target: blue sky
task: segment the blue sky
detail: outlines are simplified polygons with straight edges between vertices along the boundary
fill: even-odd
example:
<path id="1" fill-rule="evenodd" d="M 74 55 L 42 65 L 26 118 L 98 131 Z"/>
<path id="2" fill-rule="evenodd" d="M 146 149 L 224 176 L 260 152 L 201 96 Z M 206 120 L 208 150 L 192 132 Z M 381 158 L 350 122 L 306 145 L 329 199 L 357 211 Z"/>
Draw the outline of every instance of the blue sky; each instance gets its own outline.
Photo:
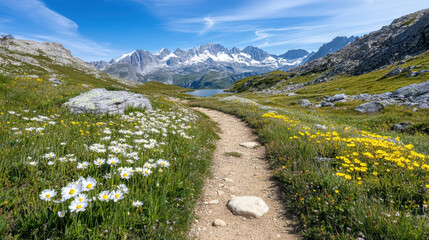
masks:
<path id="1" fill-rule="evenodd" d="M 144 49 L 154 53 L 165 47 L 173 51 L 177 48 L 186 49 L 210 42 L 219 43 L 229 48 L 235 46 L 241 48 L 250 45 L 257 46 L 272 54 L 281 54 L 290 49 L 302 48 L 310 51 L 318 49 L 321 45 L 337 36 L 363 35 L 390 23 L 395 18 L 429 7 L 428 0 L 251 0 L 0 0 L 0 33 L 9 33 L 18 38 L 40 41 L 52 41 L 59 42 L 72 51 L 72 53 L 86 61 L 101 60 L 109 60 L 137 49 Z"/>

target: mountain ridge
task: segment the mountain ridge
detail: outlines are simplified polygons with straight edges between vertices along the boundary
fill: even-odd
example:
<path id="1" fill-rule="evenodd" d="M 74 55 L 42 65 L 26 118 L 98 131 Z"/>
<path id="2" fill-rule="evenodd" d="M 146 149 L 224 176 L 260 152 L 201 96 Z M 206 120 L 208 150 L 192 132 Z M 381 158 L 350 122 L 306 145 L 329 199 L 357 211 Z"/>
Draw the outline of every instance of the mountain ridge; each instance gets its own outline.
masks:
<path id="1" fill-rule="evenodd" d="M 153 81 L 159 81 L 180 86 L 198 88 L 202 87 L 196 83 L 208 77 L 219 84 L 203 86 L 206 87 L 218 87 L 222 88 L 227 87 L 237 79 L 242 76 L 254 75 L 278 69 L 287 66 L 288 69 L 301 63 L 309 53 L 307 55 L 297 58 L 283 58 L 275 55 L 271 55 L 259 48 L 251 46 L 240 49 L 235 47 L 228 49 L 217 43 L 209 43 L 187 50 L 177 49 L 173 52 L 165 48 L 154 54 L 142 49 L 138 49 L 129 53 L 124 54 L 120 57 L 110 62 L 102 61 L 96 61 L 89 63 L 101 70 L 113 75 L 131 80 L 140 82 Z M 182 80 L 188 76 L 187 81 Z M 159 75 L 161 69 L 163 74 Z"/>

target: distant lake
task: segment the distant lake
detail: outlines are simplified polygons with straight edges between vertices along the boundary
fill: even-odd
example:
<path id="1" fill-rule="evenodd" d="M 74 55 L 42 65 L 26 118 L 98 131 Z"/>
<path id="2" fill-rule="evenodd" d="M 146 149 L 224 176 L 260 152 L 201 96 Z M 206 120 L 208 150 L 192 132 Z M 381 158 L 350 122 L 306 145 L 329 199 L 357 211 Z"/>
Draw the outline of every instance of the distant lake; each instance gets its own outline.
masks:
<path id="1" fill-rule="evenodd" d="M 190 92 L 186 92 L 186 94 L 188 94 L 200 97 L 209 97 L 213 95 L 220 94 L 225 94 L 230 92 L 224 92 L 224 89 L 200 89 Z"/>

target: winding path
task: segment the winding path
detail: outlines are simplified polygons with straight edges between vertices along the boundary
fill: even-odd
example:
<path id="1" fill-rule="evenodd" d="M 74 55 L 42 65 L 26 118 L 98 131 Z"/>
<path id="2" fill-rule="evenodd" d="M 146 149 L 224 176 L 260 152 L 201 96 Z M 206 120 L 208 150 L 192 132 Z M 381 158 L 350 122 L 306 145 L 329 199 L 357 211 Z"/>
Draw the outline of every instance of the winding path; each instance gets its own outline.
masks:
<path id="1" fill-rule="evenodd" d="M 278 196 L 279 190 L 272 178 L 268 163 L 265 159 L 265 147 L 247 148 L 238 145 L 244 142 L 256 141 L 257 137 L 247 125 L 239 119 L 233 116 L 216 111 L 202 108 L 194 108 L 210 117 L 213 121 L 217 122 L 222 131 L 218 135 L 222 138 L 218 140 L 211 171 L 214 177 L 205 181 L 203 199 L 197 204 L 196 211 L 197 218 L 191 228 L 190 237 L 198 239 L 220 239 L 224 240 L 235 239 L 257 240 L 270 239 L 300 239 L 297 235 L 290 233 L 293 229 L 293 221 L 286 215 L 280 197 Z M 257 219 L 248 219 L 234 215 L 225 207 L 232 195 L 239 196 L 255 196 L 263 199 L 270 209 L 268 213 Z M 212 226 L 214 219 L 222 219 L 227 226 Z M 226 156 L 228 152 L 240 152 L 242 157 Z"/>

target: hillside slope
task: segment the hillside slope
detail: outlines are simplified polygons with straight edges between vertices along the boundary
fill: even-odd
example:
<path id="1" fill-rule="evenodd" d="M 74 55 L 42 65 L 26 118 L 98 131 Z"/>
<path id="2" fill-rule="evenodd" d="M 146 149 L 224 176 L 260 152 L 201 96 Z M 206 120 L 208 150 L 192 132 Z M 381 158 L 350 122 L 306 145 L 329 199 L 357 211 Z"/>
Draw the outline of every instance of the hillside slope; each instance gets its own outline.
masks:
<path id="1" fill-rule="evenodd" d="M 323 72 L 326 77 L 343 74 L 356 75 L 367 73 L 393 63 L 394 62 L 403 59 L 408 56 L 413 56 L 429 50 L 429 9 L 425 9 L 396 19 L 391 24 L 360 38 L 338 51 L 316 60 L 290 70 L 290 72 L 301 74 L 313 72 Z"/>
<path id="2" fill-rule="evenodd" d="M 330 88 L 338 88 L 339 91 L 357 94 L 364 93 L 378 93 L 382 89 L 386 91 L 393 91 L 400 87 L 410 84 L 424 81 L 429 67 L 428 53 L 429 47 L 429 8 L 394 20 L 392 24 L 361 38 L 339 50 L 324 57 L 291 69 L 287 73 L 277 71 L 257 76 L 250 77 L 237 81 L 229 90 L 238 92 L 247 91 L 253 91 L 267 93 L 280 93 L 300 91 L 316 91 L 323 94 L 323 90 L 331 92 L 335 92 Z"/>
<path id="3" fill-rule="evenodd" d="M 18 76 L 25 74 L 42 76 L 49 79 L 68 80 L 83 83 L 88 85 L 107 86 L 114 86 L 122 88 L 136 88 L 142 84 L 123 79 L 107 74 L 97 69 L 91 65 L 72 55 L 70 51 L 58 43 L 52 42 L 45 42 L 41 43 L 32 41 L 16 39 L 12 39 L 7 41 L 0 41 L 0 73 L 9 75 Z"/>

